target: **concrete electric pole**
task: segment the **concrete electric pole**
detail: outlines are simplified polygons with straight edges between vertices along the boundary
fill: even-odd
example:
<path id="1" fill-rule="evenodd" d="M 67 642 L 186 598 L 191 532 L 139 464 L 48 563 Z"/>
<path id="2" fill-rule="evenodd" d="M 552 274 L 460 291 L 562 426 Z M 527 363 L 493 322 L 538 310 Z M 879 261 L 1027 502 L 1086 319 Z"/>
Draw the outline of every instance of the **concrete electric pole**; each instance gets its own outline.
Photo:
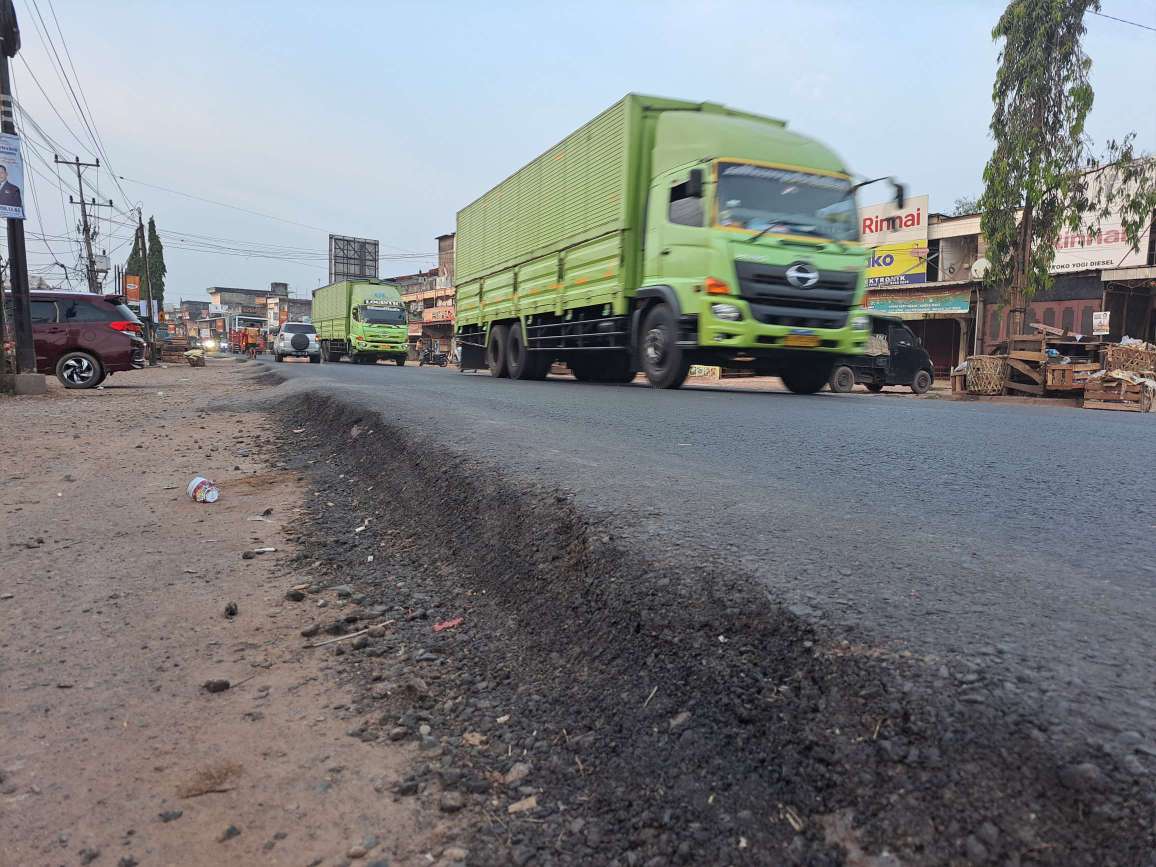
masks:
<path id="1" fill-rule="evenodd" d="M 58 155 L 54 155 L 54 163 L 72 166 L 76 173 L 79 199 L 75 200 L 70 195 L 69 199 L 71 204 L 79 204 L 81 209 L 81 231 L 83 236 L 86 255 L 86 274 L 89 291 L 95 294 L 100 293 L 100 284 L 98 279 L 92 247 L 93 231 L 89 223 L 88 206 L 97 207 L 113 207 L 112 199 L 107 202 L 98 202 L 92 197 L 87 203 L 84 196 L 82 169 L 87 167 L 100 168 L 100 162 L 98 158 L 94 163 L 81 162 L 78 156 L 73 161 L 63 160 Z"/>

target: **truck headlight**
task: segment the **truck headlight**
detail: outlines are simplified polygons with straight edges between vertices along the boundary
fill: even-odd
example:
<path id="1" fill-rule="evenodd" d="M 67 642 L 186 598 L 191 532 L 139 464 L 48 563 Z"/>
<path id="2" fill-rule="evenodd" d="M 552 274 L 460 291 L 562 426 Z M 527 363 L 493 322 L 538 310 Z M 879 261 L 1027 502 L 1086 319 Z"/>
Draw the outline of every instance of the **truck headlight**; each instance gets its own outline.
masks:
<path id="1" fill-rule="evenodd" d="M 870 327 L 870 320 L 868 316 L 861 314 L 854 316 L 851 320 L 851 326 L 854 331 L 867 331 Z"/>
<path id="2" fill-rule="evenodd" d="M 711 304 L 711 311 L 716 318 L 726 321 L 731 321 L 733 322 L 742 320 L 743 316 L 741 311 L 737 306 L 729 304 Z"/>

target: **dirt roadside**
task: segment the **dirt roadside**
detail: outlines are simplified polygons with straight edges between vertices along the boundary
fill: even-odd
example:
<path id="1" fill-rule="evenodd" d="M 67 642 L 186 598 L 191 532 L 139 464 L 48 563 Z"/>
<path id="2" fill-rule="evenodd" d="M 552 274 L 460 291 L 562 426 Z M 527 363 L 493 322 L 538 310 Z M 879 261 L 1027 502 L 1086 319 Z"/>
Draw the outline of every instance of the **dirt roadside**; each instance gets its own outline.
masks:
<path id="1" fill-rule="evenodd" d="M 201 370 L 173 367 L 117 376 L 102 390 L 69 393 L 55 385 L 44 398 L 0 399 L 0 726 L 0 865 L 295 864 L 432 864 L 454 840 L 454 819 L 393 795 L 393 788 L 418 751 L 408 744 L 371 744 L 349 734 L 358 726 L 348 690 L 329 676 L 334 647 L 307 649 L 301 633 L 320 603 L 355 618 L 355 604 L 326 592 L 287 602 L 286 590 L 312 577 L 292 560 L 285 530 L 301 520 L 304 485 L 296 473 L 264 462 L 272 425 L 266 415 L 219 404 L 254 392 L 253 366 L 220 360 Z M 222 498 L 214 505 L 195 504 L 184 494 L 187 481 L 200 472 L 221 483 Z M 202 686 L 212 679 L 230 680 L 231 688 L 212 694 Z M 245 560 L 241 553 L 261 546 L 278 550 Z"/>

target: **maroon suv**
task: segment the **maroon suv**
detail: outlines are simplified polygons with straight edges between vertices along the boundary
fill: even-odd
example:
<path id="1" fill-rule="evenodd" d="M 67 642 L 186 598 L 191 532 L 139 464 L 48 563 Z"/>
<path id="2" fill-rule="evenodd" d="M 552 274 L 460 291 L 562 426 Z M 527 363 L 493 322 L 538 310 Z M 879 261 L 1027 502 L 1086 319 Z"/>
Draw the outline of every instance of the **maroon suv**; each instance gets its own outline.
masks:
<path id="1" fill-rule="evenodd" d="M 114 372 L 144 368 L 146 358 L 146 344 L 142 336 L 141 322 L 120 296 L 100 295 L 60 291 L 32 291 L 30 295 L 32 324 L 37 368 L 40 373 L 55 374 L 66 388 L 82 389 L 96 387 Z M 4 297 L 6 311 L 11 312 L 11 293 Z"/>

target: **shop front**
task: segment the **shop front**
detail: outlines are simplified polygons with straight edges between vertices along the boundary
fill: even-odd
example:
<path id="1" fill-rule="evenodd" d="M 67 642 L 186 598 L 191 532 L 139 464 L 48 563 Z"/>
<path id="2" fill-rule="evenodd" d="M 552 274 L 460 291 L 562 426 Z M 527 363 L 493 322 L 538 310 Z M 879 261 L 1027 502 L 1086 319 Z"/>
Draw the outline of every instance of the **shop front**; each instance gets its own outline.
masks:
<path id="1" fill-rule="evenodd" d="M 974 284 L 946 284 L 924 283 L 904 290 L 898 289 L 873 290 L 868 292 L 866 303 L 869 312 L 902 318 L 921 341 L 931 357 L 937 378 L 946 377 L 950 370 L 972 353 L 971 342 L 974 338 L 975 310 L 978 293 Z"/>

